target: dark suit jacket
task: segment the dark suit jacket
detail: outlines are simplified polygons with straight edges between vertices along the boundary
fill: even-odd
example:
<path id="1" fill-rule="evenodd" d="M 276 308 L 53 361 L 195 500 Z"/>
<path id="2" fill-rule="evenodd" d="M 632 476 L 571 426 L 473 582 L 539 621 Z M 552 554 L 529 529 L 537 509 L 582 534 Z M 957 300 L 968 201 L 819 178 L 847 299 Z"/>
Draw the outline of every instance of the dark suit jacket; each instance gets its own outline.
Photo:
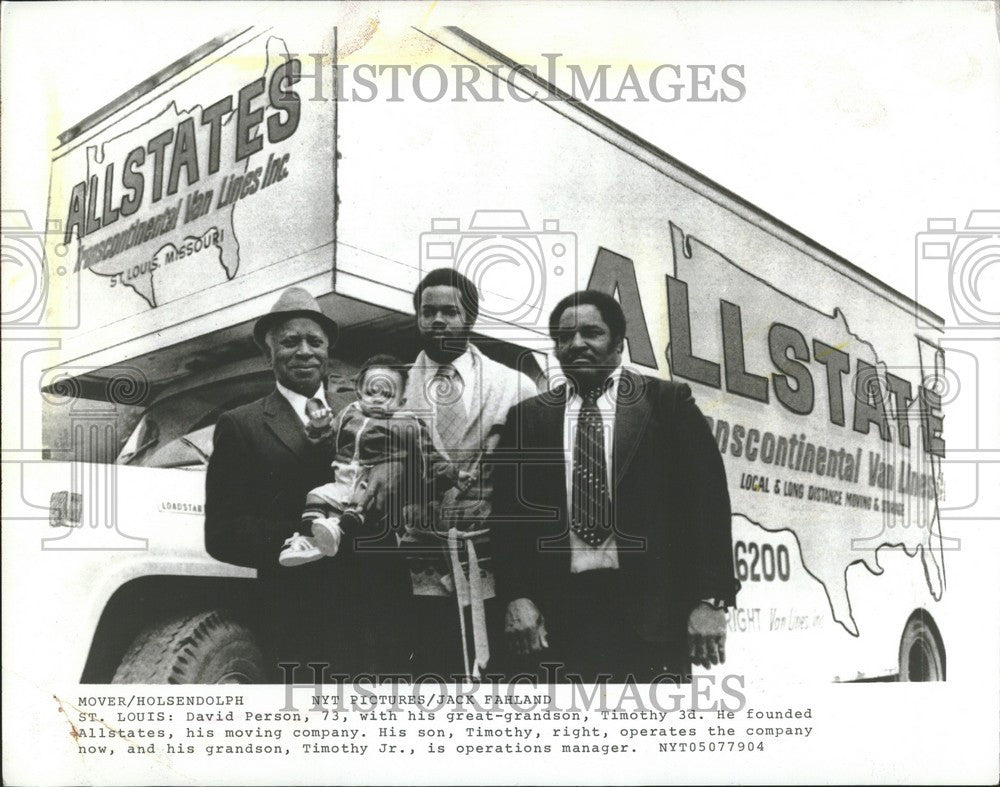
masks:
<path id="1" fill-rule="evenodd" d="M 686 384 L 663 381 L 623 370 L 618 397 L 613 444 L 613 499 L 621 585 L 629 621 L 643 640 L 685 642 L 687 617 L 701 598 L 718 598 L 733 603 L 738 588 L 733 569 L 730 504 L 722 460 L 707 423 Z M 504 604 L 521 596 L 534 600 L 544 616 L 553 599 L 559 597 L 571 572 L 563 429 L 566 399 L 565 388 L 521 402 L 510 410 L 496 456 L 492 528 L 499 596 Z"/>
<path id="2" fill-rule="evenodd" d="M 299 529 L 306 493 L 328 480 L 331 472 L 328 451 L 307 441 L 302 423 L 287 400 L 276 390 L 266 397 L 222 414 L 215 429 L 213 451 L 207 472 L 205 537 L 207 551 L 221 561 L 258 569 L 260 578 L 286 573 L 299 577 L 315 573 L 318 563 L 288 569 L 281 567 L 277 560 L 284 541 Z"/>
<path id="3" fill-rule="evenodd" d="M 335 557 L 286 569 L 277 561 L 285 539 L 300 530 L 307 491 L 332 480 L 330 446 L 308 442 L 303 425 L 286 399 L 276 390 L 268 396 L 223 414 L 216 425 L 213 452 L 207 472 L 205 536 L 207 551 L 218 560 L 258 569 L 258 580 L 253 605 L 258 621 L 268 633 L 277 657 L 302 661 L 329 660 L 335 668 L 349 674 L 399 671 L 410 653 L 405 628 L 406 601 L 409 596 L 409 576 L 396 552 L 355 550 L 354 539 L 345 536 Z M 368 534 L 368 544 L 381 545 L 383 540 Z"/>

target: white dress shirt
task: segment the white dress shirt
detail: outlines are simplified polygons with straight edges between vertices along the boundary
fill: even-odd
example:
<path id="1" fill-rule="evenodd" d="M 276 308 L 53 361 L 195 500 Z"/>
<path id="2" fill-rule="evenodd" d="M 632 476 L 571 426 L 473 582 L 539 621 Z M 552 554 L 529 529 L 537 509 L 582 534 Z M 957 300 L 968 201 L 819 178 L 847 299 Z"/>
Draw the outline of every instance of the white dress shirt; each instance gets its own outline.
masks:
<path id="1" fill-rule="evenodd" d="M 326 397 L 325 390 L 325 386 L 321 383 L 316 392 L 310 397 L 304 396 L 283 386 L 280 382 L 276 382 L 277 388 L 280 394 L 289 402 L 296 414 L 304 425 L 309 424 L 309 418 L 306 411 L 306 404 L 311 399 L 316 398 L 323 402 L 325 406 L 329 408 L 329 404 Z"/>
<path id="2" fill-rule="evenodd" d="M 571 549 L 571 574 L 597 569 L 617 569 L 619 565 L 616 539 L 613 533 L 599 546 L 591 547 L 571 530 L 569 534 Z M 613 459 L 614 433 L 619 383 L 623 368 L 619 366 L 610 376 L 610 383 L 596 402 L 603 419 L 604 445 L 609 494 L 614 502 Z M 566 480 L 567 512 L 571 514 L 573 474 L 573 460 L 577 425 L 583 400 L 579 393 L 569 388 L 564 419 L 564 449 L 566 460 Z"/>
<path id="3" fill-rule="evenodd" d="M 460 398 L 467 413 L 477 412 L 479 404 L 476 399 L 476 381 L 479 374 L 477 370 L 477 358 L 471 346 L 460 356 L 450 363 L 439 363 L 433 360 L 424 352 L 420 353 L 414 364 L 422 367 L 426 372 L 426 379 L 432 380 L 442 366 L 452 366 L 461 381 L 462 389 Z"/>
<path id="4" fill-rule="evenodd" d="M 436 391 L 435 374 L 441 365 L 428 357 L 425 351 L 420 352 L 411 367 L 406 386 L 406 409 L 427 420 L 435 448 L 445 457 L 451 459 L 456 448 L 465 449 L 454 464 L 462 470 L 474 471 L 480 450 L 490 452 L 499 438 L 497 427 L 503 424 L 511 407 L 538 394 L 537 386 L 525 374 L 495 361 L 470 344 L 465 352 L 451 363 L 462 380 L 461 400 L 468 417 L 468 426 L 460 442 L 445 445 L 431 420 L 435 417 L 438 406 L 432 394 Z M 451 562 L 443 549 L 408 556 L 413 592 L 417 596 L 454 596 L 455 586 Z M 462 525 L 462 508 L 467 504 L 475 510 L 477 517 L 488 513 L 491 494 L 491 478 L 487 471 L 461 495 L 461 504 L 454 507 L 454 515 L 449 515 L 457 525 Z M 493 595 L 492 561 L 487 543 L 488 539 L 485 535 L 475 539 L 485 599 Z"/>
<path id="5" fill-rule="evenodd" d="M 276 382 L 277 390 L 289 403 L 304 426 L 310 422 L 306 410 L 306 404 L 311 398 L 319 399 L 326 407 L 330 406 L 325 394 L 325 387 L 322 382 L 313 396 L 309 397 L 304 396 L 283 386 L 280 382 Z M 334 519 L 323 520 L 331 524 L 336 545 L 335 549 L 338 549 L 343 533 L 339 526 L 339 516 Z"/>

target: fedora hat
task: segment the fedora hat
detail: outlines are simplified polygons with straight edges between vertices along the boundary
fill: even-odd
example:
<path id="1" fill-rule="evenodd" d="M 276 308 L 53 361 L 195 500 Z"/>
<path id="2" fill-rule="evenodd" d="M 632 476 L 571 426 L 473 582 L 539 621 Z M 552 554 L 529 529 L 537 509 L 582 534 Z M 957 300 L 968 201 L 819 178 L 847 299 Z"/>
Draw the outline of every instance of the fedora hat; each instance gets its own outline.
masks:
<path id="1" fill-rule="evenodd" d="M 269 312 L 257 320 L 253 330 L 253 337 L 259 347 L 266 350 L 265 337 L 268 331 L 275 326 L 295 317 L 304 317 L 314 320 L 325 332 L 331 347 L 337 342 L 338 324 L 323 313 L 316 299 L 304 289 L 299 287 L 291 287 L 283 291 Z"/>

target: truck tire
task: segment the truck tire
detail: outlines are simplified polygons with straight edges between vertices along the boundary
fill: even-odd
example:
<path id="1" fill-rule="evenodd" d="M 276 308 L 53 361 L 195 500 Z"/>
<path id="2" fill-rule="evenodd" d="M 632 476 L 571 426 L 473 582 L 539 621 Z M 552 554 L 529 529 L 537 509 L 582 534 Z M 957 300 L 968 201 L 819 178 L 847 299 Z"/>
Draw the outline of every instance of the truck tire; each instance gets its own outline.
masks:
<path id="1" fill-rule="evenodd" d="M 204 684 L 227 683 L 263 683 L 265 674 L 263 656 L 250 630 L 218 610 L 180 616 L 168 622 L 154 625 L 137 636 L 123 658 L 112 680 L 116 684 Z"/>
<path id="2" fill-rule="evenodd" d="M 946 677 L 944 647 L 933 619 L 922 610 L 918 610 L 910 618 L 905 625 L 901 639 L 899 653 L 899 681 L 903 682 L 944 681 Z"/>

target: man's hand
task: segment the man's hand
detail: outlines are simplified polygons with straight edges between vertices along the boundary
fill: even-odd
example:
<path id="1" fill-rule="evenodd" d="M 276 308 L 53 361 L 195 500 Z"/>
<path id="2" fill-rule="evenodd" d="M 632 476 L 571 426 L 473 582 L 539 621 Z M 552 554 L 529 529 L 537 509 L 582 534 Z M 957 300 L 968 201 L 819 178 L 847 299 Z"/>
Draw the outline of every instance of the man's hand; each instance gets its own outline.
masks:
<path id="1" fill-rule="evenodd" d="M 311 399 L 307 401 L 305 408 L 309 421 L 309 426 L 318 431 L 325 429 L 330 426 L 333 420 L 333 411 L 314 400 Z"/>
<path id="2" fill-rule="evenodd" d="M 367 513 L 372 512 L 389 512 L 390 501 L 399 499 L 399 487 L 403 471 L 402 462 L 390 461 L 380 463 L 373 466 L 364 484 L 360 485 L 351 502 L 360 507 Z"/>
<path id="3" fill-rule="evenodd" d="M 533 602 L 525 597 L 510 602 L 506 612 L 505 631 L 510 649 L 517 655 L 529 655 L 548 647 L 547 636 L 543 617 Z"/>
<path id="4" fill-rule="evenodd" d="M 707 668 L 713 665 L 725 663 L 725 643 L 727 623 L 725 610 L 718 610 L 705 603 L 699 603 L 690 613 L 688 624 L 689 651 L 693 664 Z"/>

